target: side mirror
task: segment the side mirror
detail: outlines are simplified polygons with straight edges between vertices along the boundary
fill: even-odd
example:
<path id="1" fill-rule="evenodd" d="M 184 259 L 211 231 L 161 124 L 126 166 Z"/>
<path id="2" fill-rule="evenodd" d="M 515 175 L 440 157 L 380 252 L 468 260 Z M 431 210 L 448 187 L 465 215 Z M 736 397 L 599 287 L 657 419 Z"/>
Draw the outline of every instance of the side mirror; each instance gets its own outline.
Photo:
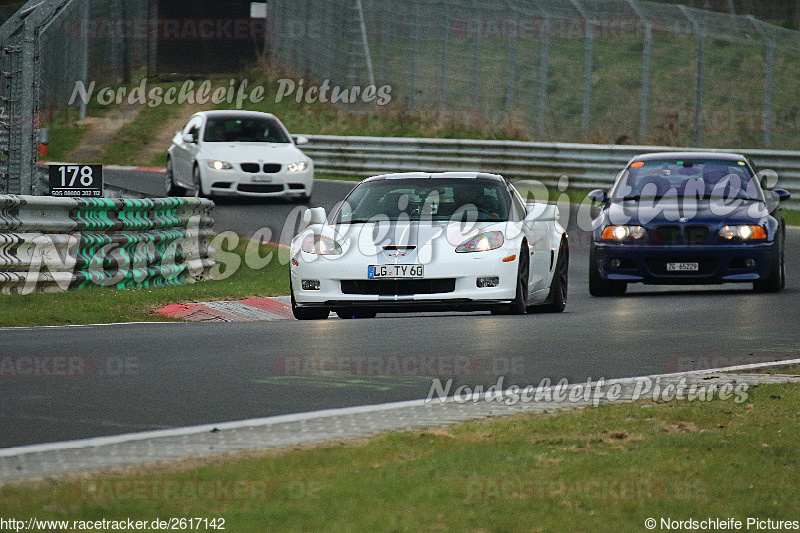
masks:
<path id="1" fill-rule="evenodd" d="M 596 203 L 602 203 L 606 202 L 607 198 L 606 192 L 601 189 L 595 189 L 588 193 L 589 199 Z"/>
<path id="2" fill-rule="evenodd" d="M 188 143 L 196 143 L 196 138 L 194 133 L 188 132 L 190 133 L 183 133 L 182 138 L 183 142 Z"/>
<path id="3" fill-rule="evenodd" d="M 307 226 L 314 225 L 318 225 L 325 224 L 326 220 L 326 210 L 322 207 L 317 207 L 308 209 L 304 212 L 302 217 L 303 221 Z"/>
<path id="4" fill-rule="evenodd" d="M 791 198 L 791 194 L 787 191 L 783 189 L 774 189 L 771 194 L 773 198 L 777 199 L 778 203 L 789 200 Z"/>
<path id="5" fill-rule="evenodd" d="M 304 145 L 309 143 L 309 139 L 306 136 L 300 135 L 296 136 L 293 136 L 296 145 Z"/>

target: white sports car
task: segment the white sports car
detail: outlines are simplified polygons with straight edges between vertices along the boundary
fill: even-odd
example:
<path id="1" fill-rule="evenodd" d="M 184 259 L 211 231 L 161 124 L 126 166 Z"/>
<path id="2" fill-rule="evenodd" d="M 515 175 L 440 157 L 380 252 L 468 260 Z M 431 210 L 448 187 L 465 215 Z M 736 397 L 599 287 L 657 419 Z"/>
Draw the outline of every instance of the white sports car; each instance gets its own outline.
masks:
<path id="1" fill-rule="evenodd" d="M 500 175 L 470 172 L 442 173 L 407 173 L 376 176 L 362 181 L 334 210 L 327 221 L 324 208 L 308 209 L 303 216 L 306 226 L 291 240 L 291 299 L 294 316 L 301 320 L 326 318 L 332 310 L 343 318 L 369 318 L 379 313 L 421 310 L 489 310 L 497 314 L 520 314 L 535 310 L 563 312 L 567 298 L 569 251 L 566 230 L 559 224 L 557 206 L 525 202 L 517 190 Z"/>
<path id="2" fill-rule="evenodd" d="M 295 141 L 281 122 L 272 114 L 249 111 L 203 111 L 192 116 L 181 131 L 177 132 L 168 151 L 166 175 L 166 195 L 171 196 L 180 194 L 184 188 L 190 196 L 208 196 L 238 195 L 262 197 L 290 196 L 307 203 L 312 194 L 314 170 L 312 161 L 295 145 L 308 143 L 307 138 L 301 136 Z"/>

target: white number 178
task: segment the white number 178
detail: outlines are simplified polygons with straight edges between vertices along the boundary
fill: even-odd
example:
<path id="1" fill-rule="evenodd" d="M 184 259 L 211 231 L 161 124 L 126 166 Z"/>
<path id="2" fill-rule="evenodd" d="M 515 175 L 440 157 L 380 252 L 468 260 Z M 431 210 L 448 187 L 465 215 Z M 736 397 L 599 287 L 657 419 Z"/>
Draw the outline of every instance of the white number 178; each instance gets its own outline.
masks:
<path id="1" fill-rule="evenodd" d="M 65 165 L 60 168 L 61 178 L 61 187 L 74 187 L 77 179 L 83 187 L 88 187 L 92 185 L 93 181 L 93 174 L 91 166 Z M 66 182 L 69 178 L 69 183 Z"/>

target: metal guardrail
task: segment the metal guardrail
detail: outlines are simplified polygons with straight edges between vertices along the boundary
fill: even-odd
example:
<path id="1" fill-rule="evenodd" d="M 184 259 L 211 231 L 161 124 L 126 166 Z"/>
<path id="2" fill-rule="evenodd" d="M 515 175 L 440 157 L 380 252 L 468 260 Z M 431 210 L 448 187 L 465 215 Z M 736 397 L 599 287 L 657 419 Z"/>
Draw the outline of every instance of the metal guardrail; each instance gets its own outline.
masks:
<path id="1" fill-rule="evenodd" d="M 510 141 L 331 136 L 327 135 L 306 135 L 310 142 L 302 148 L 314 161 L 316 170 L 330 174 L 352 176 L 367 176 L 390 172 L 422 171 L 473 170 L 496 172 L 512 179 L 535 179 L 549 186 L 556 186 L 564 175 L 569 177 L 569 188 L 586 190 L 609 187 L 618 173 L 633 156 L 646 152 L 697 151 L 701 149 L 653 146 L 601 145 Z M 753 149 L 736 150 L 702 149 L 704 151 L 741 153 L 750 157 L 760 168 L 774 170 L 779 178 L 776 186 L 789 190 L 793 197 L 786 207 L 800 210 L 800 152 Z"/>
<path id="2" fill-rule="evenodd" d="M 204 280 L 215 263 L 211 257 L 214 250 L 209 244 L 215 233 L 210 229 L 214 222 L 209 213 L 214 205 L 210 200 L 189 198 L 125 199 L 95 199 L 0 195 L 0 293 L 52 292 L 95 286 L 122 288 L 164 286 Z"/>

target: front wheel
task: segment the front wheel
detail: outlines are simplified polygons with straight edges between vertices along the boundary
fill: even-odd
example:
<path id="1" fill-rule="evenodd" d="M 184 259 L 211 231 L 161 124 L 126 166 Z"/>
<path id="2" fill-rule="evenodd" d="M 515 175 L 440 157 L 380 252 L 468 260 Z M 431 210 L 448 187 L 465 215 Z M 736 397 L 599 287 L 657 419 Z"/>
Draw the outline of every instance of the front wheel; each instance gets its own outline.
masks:
<path id="1" fill-rule="evenodd" d="M 519 315 L 527 313 L 528 292 L 530 255 L 527 243 L 523 243 L 519 253 L 517 278 L 515 298 L 510 304 L 504 304 L 492 310 L 492 314 L 497 314 L 504 315 L 508 314 Z"/>
<path id="2" fill-rule="evenodd" d="M 589 291 L 591 295 L 596 297 L 617 296 L 624 295 L 627 289 L 627 283 L 619 281 L 606 280 L 602 278 L 596 258 L 596 251 L 593 243 L 590 248 L 589 283 Z"/>
<path id="3" fill-rule="evenodd" d="M 562 239 L 558 254 L 557 262 L 546 303 L 542 305 L 533 307 L 532 311 L 559 313 L 564 311 L 567 302 L 568 292 L 569 249 L 568 243 L 566 239 Z"/>
<path id="4" fill-rule="evenodd" d="M 192 187 L 187 193 L 191 196 L 196 198 L 200 198 L 205 197 L 202 190 L 202 186 L 201 173 L 198 165 L 193 166 L 192 179 Z"/>
<path id="5" fill-rule="evenodd" d="M 783 239 L 775 239 L 772 261 L 768 278 L 760 279 L 754 282 L 753 287 L 755 292 L 764 293 L 774 293 L 778 292 L 785 287 L 785 254 L 783 248 Z"/>
<path id="6" fill-rule="evenodd" d="M 167 161 L 165 173 L 165 192 L 167 197 L 176 196 L 180 196 L 184 189 L 175 185 L 174 179 L 174 175 L 173 164 L 171 158 L 168 158 Z"/>

